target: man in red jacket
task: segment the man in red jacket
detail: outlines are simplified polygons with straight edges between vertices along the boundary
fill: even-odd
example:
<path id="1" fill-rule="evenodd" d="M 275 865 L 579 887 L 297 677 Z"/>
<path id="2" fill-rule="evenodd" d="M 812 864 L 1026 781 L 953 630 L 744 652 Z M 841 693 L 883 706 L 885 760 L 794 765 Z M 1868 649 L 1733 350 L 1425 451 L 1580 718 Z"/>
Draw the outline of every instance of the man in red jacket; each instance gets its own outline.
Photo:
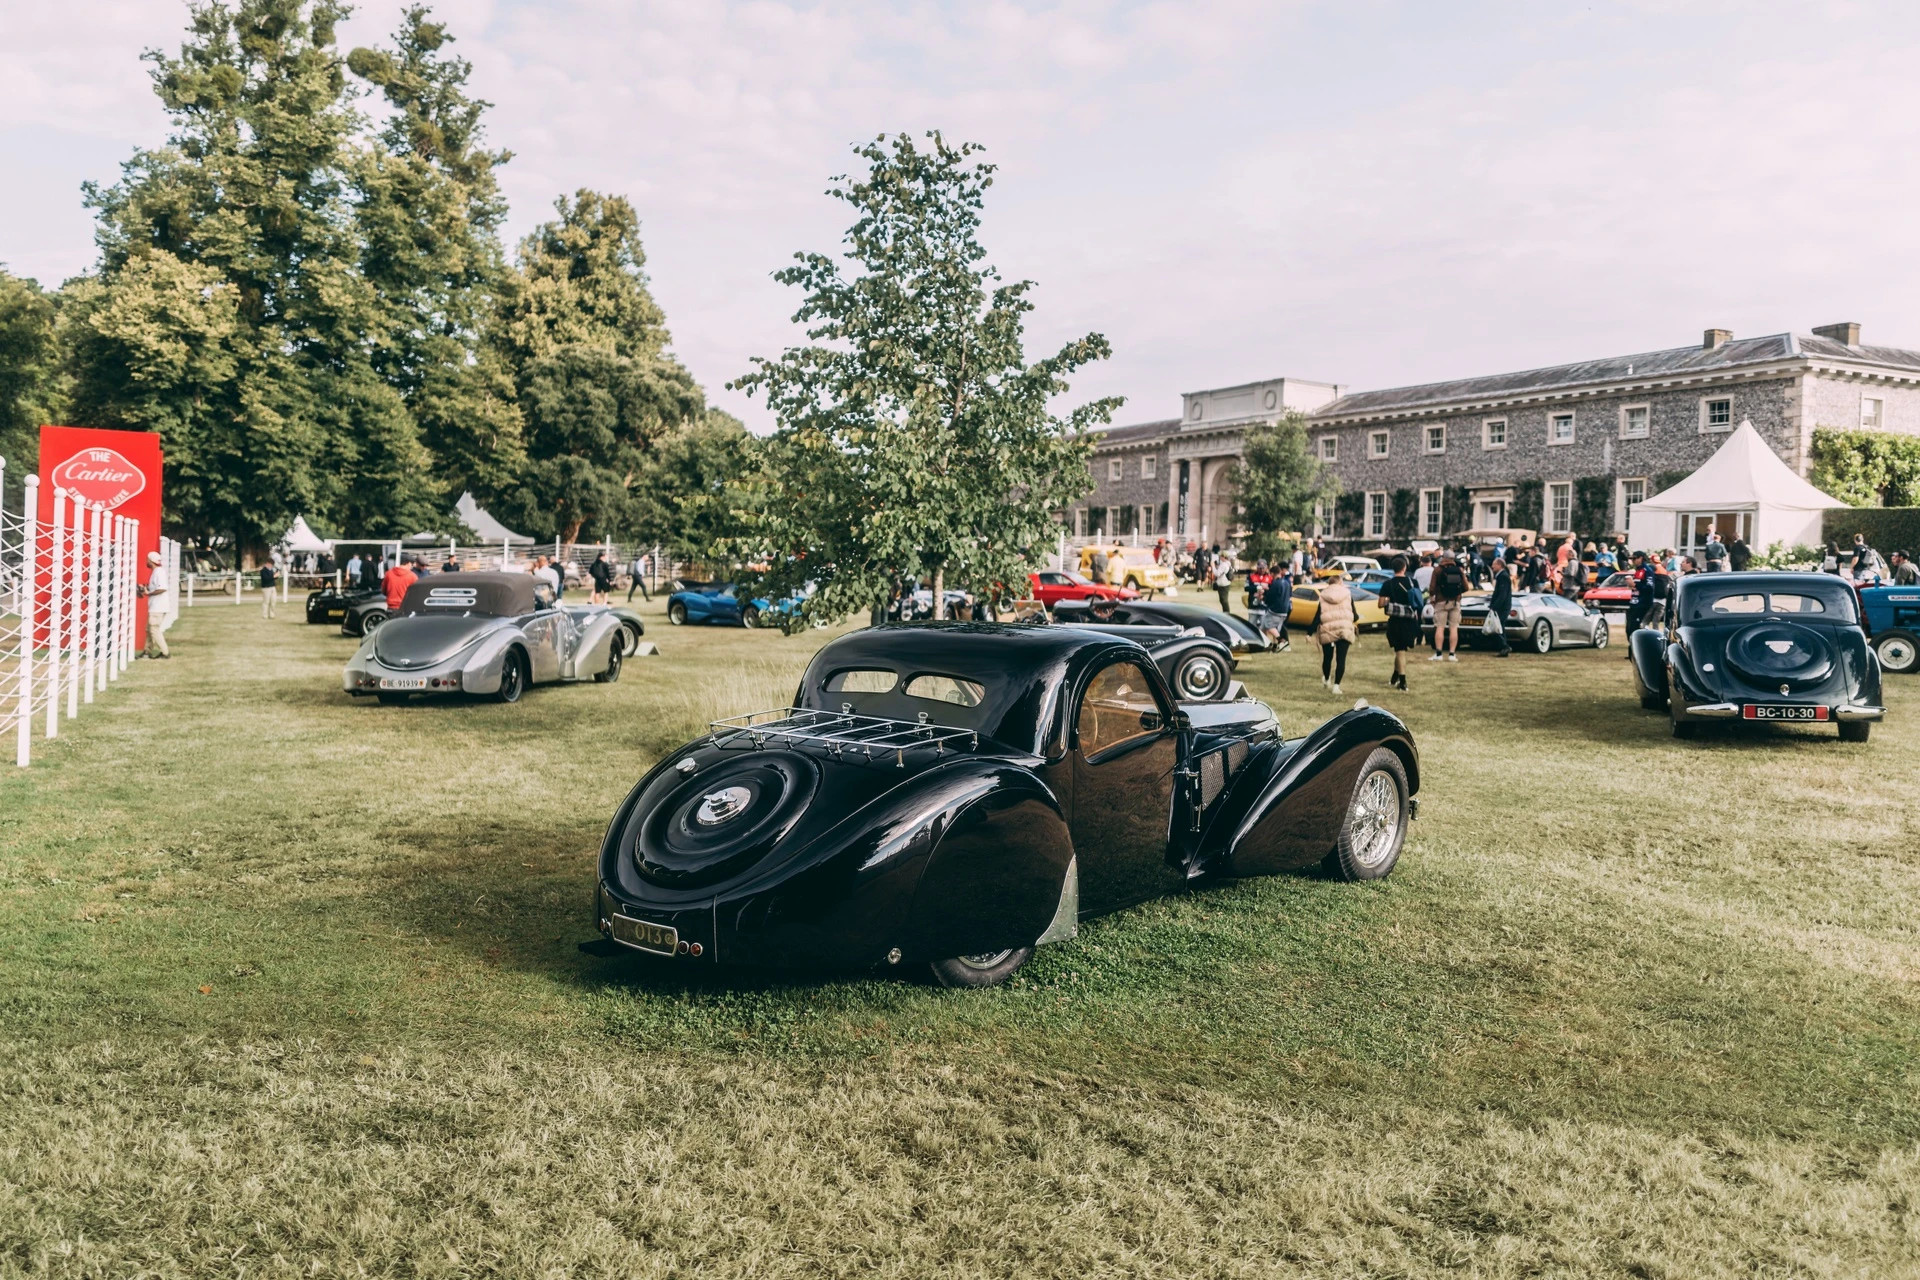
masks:
<path id="1" fill-rule="evenodd" d="M 397 611 L 409 587 L 417 580 L 418 576 L 413 567 L 413 557 L 406 557 L 387 572 L 384 581 L 384 587 L 389 611 Z"/>

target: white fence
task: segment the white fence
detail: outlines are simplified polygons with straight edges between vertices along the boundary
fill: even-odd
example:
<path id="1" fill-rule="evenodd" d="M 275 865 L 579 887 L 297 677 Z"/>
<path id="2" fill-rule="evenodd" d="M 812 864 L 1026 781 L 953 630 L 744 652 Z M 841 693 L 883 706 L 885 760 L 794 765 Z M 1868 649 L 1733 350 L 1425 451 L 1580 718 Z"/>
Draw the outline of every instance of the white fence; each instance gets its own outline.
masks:
<path id="1" fill-rule="evenodd" d="M 63 489 L 54 490 L 49 521 L 39 519 L 39 477 L 28 475 L 19 511 L 5 507 L 5 460 L 0 458 L 0 745 L 12 738 L 17 766 L 28 766 L 36 727 L 47 741 L 59 736 L 62 720 L 71 720 L 111 686 L 132 661 L 140 643 L 136 625 L 140 575 L 138 521 L 83 503 Z M 152 576 L 170 584 L 177 576 L 178 546 L 162 539 L 162 563 Z M 166 593 L 159 617 L 164 625 L 177 615 L 177 592 Z"/>

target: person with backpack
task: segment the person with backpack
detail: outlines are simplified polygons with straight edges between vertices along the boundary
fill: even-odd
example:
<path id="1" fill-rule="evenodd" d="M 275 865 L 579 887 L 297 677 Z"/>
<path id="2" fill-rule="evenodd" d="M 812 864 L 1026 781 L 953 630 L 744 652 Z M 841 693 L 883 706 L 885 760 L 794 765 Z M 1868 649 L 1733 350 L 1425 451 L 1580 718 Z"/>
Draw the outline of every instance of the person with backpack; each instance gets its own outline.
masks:
<path id="1" fill-rule="evenodd" d="M 1589 580 L 1589 570 L 1585 562 L 1576 555 L 1570 558 L 1562 568 L 1560 586 L 1561 594 L 1570 600 L 1579 601 Z"/>
<path id="2" fill-rule="evenodd" d="M 1468 588 L 1467 576 L 1454 553 L 1443 551 L 1432 576 L 1430 591 L 1434 613 L 1433 654 L 1429 661 L 1456 661 L 1461 615 L 1461 600 Z"/>

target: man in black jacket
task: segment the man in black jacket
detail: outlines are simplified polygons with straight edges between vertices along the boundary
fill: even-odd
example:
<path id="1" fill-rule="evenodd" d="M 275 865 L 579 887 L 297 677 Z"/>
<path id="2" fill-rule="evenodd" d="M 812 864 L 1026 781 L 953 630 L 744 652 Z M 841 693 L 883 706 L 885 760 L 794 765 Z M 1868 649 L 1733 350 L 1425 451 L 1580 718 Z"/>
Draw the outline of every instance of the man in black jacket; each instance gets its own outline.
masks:
<path id="1" fill-rule="evenodd" d="M 1506 636 L 1505 627 L 1506 620 L 1512 609 L 1513 584 L 1511 571 L 1503 564 L 1496 564 L 1488 612 L 1488 618 L 1498 620 L 1499 625 L 1498 636 L 1500 648 L 1496 656 L 1503 658 L 1510 656 L 1511 648 Z"/>

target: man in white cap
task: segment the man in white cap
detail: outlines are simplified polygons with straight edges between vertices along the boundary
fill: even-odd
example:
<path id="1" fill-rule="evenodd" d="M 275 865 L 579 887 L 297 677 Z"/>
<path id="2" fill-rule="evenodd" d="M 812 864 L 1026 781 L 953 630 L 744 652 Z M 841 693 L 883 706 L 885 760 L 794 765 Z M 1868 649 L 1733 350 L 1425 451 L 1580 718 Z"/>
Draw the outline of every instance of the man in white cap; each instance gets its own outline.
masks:
<path id="1" fill-rule="evenodd" d="M 146 599 L 148 606 L 145 656 L 149 658 L 171 658 L 164 634 L 164 608 L 168 587 L 161 569 L 163 558 L 158 550 L 147 554 L 148 581 L 138 587 L 139 595 Z"/>

